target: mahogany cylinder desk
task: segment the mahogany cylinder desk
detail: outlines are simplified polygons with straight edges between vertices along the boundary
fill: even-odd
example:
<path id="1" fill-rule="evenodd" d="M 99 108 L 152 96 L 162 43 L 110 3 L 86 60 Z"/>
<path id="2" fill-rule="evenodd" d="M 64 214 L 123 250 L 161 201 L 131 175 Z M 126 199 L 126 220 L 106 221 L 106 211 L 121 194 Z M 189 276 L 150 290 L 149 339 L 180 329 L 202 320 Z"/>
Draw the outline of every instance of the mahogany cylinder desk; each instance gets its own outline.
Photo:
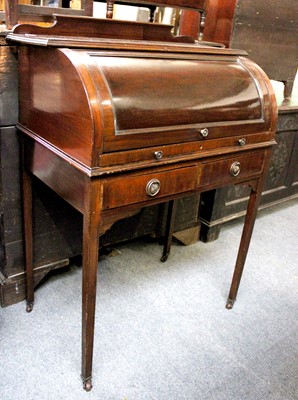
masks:
<path id="1" fill-rule="evenodd" d="M 198 44 L 188 38 L 172 37 L 170 26 L 155 24 L 56 16 L 56 21 L 50 29 L 20 24 L 6 39 L 18 44 L 19 72 L 19 120 L 18 127 L 23 143 L 23 185 L 27 286 L 27 310 L 31 311 L 34 297 L 32 268 L 34 263 L 32 227 L 31 175 L 37 177 L 83 214 L 82 341 L 82 377 L 85 390 L 92 388 L 92 366 L 99 237 L 117 221 L 146 206 L 170 201 L 168 235 L 164 248 L 163 261 L 167 258 L 170 247 L 171 228 L 176 200 L 192 193 L 197 193 L 231 184 L 247 184 L 250 188 L 250 197 L 237 260 L 226 308 L 232 308 L 238 289 L 253 228 L 271 149 L 275 143 L 276 105 L 270 82 L 262 70 L 247 58 L 246 52 Z"/>

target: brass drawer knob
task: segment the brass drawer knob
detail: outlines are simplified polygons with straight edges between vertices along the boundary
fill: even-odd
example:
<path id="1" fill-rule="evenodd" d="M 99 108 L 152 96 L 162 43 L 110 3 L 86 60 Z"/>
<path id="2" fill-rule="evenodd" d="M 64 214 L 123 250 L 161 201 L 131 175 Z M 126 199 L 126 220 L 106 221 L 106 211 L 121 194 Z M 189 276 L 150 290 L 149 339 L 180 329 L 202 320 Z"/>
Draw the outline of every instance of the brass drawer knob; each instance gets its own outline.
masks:
<path id="1" fill-rule="evenodd" d="M 149 196 L 153 197 L 153 196 L 157 195 L 160 190 L 160 185 L 161 185 L 159 180 L 157 179 L 153 179 L 149 181 L 146 186 L 146 192 Z"/>
<path id="2" fill-rule="evenodd" d="M 230 175 L 234 177 L 238 176 L 240 172 L 241 168 L 240 162 L 235 162 L 231 165 L 230 170 Z"/>
<path id="3" fill-rule="evenodd" d="M 163 152 L 161 151 L 156 151 L 155 150 L 154 155 L 157 160 L 161 160 L 163 157 Z"/>
<path id="4" fill-rule="evenodd" d="M 245 138 L 241 138 L 241 140 L 240 138 L 238 142 L 240 146 L 244 146 L 246 143 L 246 139 Z"/>
<path id="5" fill-rule="evenodd" d="M 207 137 L 209 133 L 209 132 L 208 128 L 205 128 L 200 130 L 200 134 L 204 137 Z"/>

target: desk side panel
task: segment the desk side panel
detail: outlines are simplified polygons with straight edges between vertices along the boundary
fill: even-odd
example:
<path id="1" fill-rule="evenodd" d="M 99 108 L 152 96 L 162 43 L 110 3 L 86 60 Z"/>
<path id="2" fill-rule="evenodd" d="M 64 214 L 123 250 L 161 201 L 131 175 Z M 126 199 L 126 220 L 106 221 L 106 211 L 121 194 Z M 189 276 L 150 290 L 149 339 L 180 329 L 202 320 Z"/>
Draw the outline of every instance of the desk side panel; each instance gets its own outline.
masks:
<path id="1" fill-rule="evenodd" d="M 89 178 L 82 172 L 61 157 L 50 150 L 44 145 L 27 137 L 23 137 L 24 167 L 43 182 L 76 209 L 82 213 L 84 212 L 84 201 Z"/>
<path id="2" fill-rule="evenodd" d="M 37 135 L 61 150 L 72 158 L 87 166 L 92 166 L 92 151 L 94 131 L 92 116 L 88 97 L 85 86 L 78 69 L 60 49 L 42 48 L 31 46 L 19 48 L 19 67 L 20 89 L 19 99 L 20 103 L 20 124 Z"/>

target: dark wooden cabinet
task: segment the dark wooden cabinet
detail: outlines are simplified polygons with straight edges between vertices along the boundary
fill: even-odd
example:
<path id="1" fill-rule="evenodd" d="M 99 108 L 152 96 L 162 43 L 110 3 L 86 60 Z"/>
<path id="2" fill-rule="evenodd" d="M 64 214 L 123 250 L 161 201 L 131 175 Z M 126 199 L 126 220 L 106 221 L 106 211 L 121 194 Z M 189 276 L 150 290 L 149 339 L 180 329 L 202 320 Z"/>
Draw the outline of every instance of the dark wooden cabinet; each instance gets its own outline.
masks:
<path id="1" fill-rule="evenodd" d="M 0 305 L 4 306 L 15 303 L 24 299 L 26 290 L 25 277 L 23 229 L 21 205 L 20 174 L 20 156 L 19 137 L 15 126 L 18 121 L 18 79 L 17 50 L 15 46 L 8 46 L 4 34 L 0 39 L 0 57 L 1 73 L 1 93 L 0 114 L 1 121 L 0 132 L 0 235 L 0 277 L 1 281 L 0 290 Z M 34 225 L 34 234 L 38 239 L 39 244 L 35 249 L 37 265 L 36 282 L 40 280 L 52 269 L 69 264 L 69 256 L 79 254 L 81 245 L 78 239 L 81 231 L 81 219 L 79 213 L 74 213 L 72 209 L 65 207 L 65 202 L 38 182 L 34 187 L 34 203 L 36 214 Z M 64 221 L 60 218 L 64 215 Z"/>

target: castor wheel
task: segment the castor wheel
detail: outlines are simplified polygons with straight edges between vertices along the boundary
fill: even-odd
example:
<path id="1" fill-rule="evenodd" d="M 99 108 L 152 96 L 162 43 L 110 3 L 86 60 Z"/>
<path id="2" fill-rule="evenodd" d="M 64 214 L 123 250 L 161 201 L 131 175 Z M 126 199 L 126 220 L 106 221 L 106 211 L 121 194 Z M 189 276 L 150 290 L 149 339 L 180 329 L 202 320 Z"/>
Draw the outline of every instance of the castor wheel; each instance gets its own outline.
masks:
<path id="1" fill-rule="evenodd" d="M 32 311 L 33 309 L 33 304 L 35 303 L 31 302 L 27 302 L 26 308 L 26 312 L 28 313 Z"/>
<path id="2" fill-rule="evenodd" d="M 89 379 L 83 382 L 83 386 L 84 390 L 88 392 L 89 391 L 91 391 L 92 387 L 92 381 L 93 380 Z"/>
<path id="3" fill-rule="evenodd" d="M 166 262 L 167 260 L 169 255 L 167 253 L 166 255 L 162 255 L 161 259 L 159 260 L 162 262 Z"/>
<path id="4" fill-rule="evenodd" d="M 230 310 L 231 309 L 232 309 L 234 304 L 234 300 L 228 299 L 226 304 L 226 308 Z"/>

